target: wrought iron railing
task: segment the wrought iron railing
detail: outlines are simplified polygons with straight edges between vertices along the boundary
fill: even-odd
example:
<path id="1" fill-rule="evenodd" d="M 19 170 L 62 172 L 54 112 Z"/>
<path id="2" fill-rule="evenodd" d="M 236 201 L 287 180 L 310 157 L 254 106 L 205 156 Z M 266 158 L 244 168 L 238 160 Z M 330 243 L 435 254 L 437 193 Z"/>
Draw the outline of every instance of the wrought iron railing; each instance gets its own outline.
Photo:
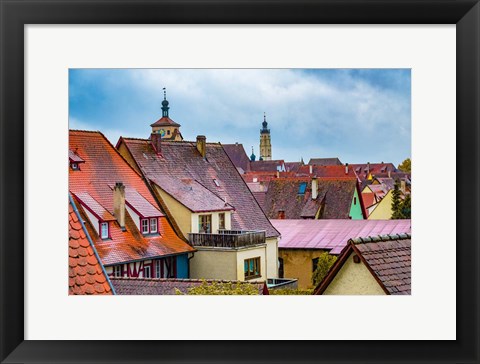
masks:
<path id="1" fill-rule="evenodd" d="M 217 234 L 201 233 L 189 233 L 189 241 L 192 246 L 218 247 L 223 248 L 238 248 L 256 245 L 265 244 L 266 240 L 265 231 L 254 231 L 232 230 L 219 230 Z"/>

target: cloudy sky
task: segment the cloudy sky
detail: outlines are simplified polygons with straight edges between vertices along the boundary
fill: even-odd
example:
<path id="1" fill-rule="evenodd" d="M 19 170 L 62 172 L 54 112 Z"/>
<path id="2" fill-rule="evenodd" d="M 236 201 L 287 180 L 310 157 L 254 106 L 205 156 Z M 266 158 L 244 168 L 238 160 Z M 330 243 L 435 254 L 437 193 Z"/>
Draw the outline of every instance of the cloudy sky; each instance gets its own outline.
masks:
<path id="1" fill-rule="evenodd" d="M 181 131 L 185 140 L 194 140 L 198 134 L 206 135 L 208 141 L 227 143 L 241 142 L 250 156 L 252 145 L 258 158 L 259 152 L 259 132 L 265 111 L 271 133 L 273 158 L 289 161 L 309 160 L 314 157 L 339 157 L 342 163 L 391 162 L 397 165 L 411 155 L 411 77 L 409 69 L 342 70 L 328 69 L 303 70 L 299 69 L 156 69 L 106 70 L 78 69 L 69 71 L 69 121 L 71 129 L 101 130 L 114 145 L 120 136 L 148 138 L 151 124 L 161 117 L 161 102 L 163 98 L 163 87 L 167 88 L 167 98 L 170 103 L 170 117 L 181 125 Z"/>

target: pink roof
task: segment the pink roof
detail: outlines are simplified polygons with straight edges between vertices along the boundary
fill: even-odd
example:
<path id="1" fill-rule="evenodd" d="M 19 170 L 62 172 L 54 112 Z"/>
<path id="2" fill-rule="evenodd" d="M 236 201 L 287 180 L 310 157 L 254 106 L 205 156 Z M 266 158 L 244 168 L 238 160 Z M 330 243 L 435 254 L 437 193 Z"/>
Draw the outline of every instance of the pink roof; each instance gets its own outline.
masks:
<path id="1" fill-rule="evenodd" d="M 86 208 L 92 213 L 99 219 L 103 221 L 109 221 L 116 220 L 114 216 L 107 210 L 96 200 L 87 192 L 83 192 L 79 193 L 74 193 L 77 198 L 84 207 Z"/>
<path id="2" fill-rule="evenodd" d="M 411 220 L 342 220 L 338 219 L 324 220 L 279 220 L 275 219 L 271 221 L 273 225 L 281 234 L 281 238 L 279 244 L 279 248 L 298 249 L 319 249 L 330 250 L 330 254 L 339 254 L 347 244 L 349 239 L 390 234 L 411 233 Z"/>
<path id="3" fill-rule="evenodd" d="M 139 193 L 135 190 L 127 187 L 125 193 L 126 203 L 144 218 L 151 217 L 156 217 L 163 216 L 165 215 L 156 208 L 147 200 Z"/>

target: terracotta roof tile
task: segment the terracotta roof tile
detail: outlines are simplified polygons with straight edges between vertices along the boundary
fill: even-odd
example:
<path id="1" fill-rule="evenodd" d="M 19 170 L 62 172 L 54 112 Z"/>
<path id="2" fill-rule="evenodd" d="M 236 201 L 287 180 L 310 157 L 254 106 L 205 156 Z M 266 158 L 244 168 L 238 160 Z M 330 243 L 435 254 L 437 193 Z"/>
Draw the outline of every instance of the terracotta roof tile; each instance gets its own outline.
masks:
<path id="1" fill-rule="evenodd" d="M 182 293 L 188 293 L 188 289 L 193 287 L 202 285 L 204 282 L 211 283 L 216 282 L 220 283 L 249 284 L 257 287 L 259 295 L 265 294 L 266 286 L 264 282 L 257 283 L 255 282 L 235 281 L 213 280 L 187 279 L 167 279 L 163 278 L 159 279 L 131 278 L 111 278 L 112 283 L 117 293 L 121 295 L 176 295 L 176 288 Z"/>
<path id="2" fill-rule="evenodd" d="M 196 147 L 196 143 L 184 141 L 170 142 L 162 142 L 162 156 L 157 155 L 148 140 L 122 138 L 119 143 L 124 143 L 140 168 L 148 179 L 156 181 L 162 186 L 159 176 L 165 176 L 179 182 L 185 179 L 195 180 L 212 193 L 216 195 L 224 202 L 226 201 L 235 208 L 235 212 L 232 216 L 232 229 L 245 230 L 266 230 L 266 237 L 275 237 L 279 235 L 270 223 L 235 167 L 221 145 L 217 143 L 206 143 L 206 159 L 202 158 Z M 220 181 L 221 188 L 217 187 L 214 180 Z M 183 203 L 187 204 L 185 198 Z M 196 198 L 192 196 L 192 201 Z"/>
<path id="3" fill-rule="evenodd" d="M 355 178 L 318 178 L 318 196 L 314 201 L 311 197 L 312 190 L 311 185 L 311 178 L 305 177 L 297 177 L 295 178 L 279 178 L 270 181 L 263 206 L 266 214 L 270 219 L 278 218 L 279 211 L 284 211 L 286 219 L 314 218 L 320 212 L 319 218 L 328 219 L 348 219 L 353 198 L 357 186 L 357 182 Z M 301 185 L 307 185 L 303 194 L 299 193 Z"/>
<path id="4" fill-rule="evenodd" d="M 342 162 L 337 158 L 312 158 L 308 163 L 309 165 L 328 166 L 338 165 L 342 165 Z"/>
<path id="5" fill-rule="evenodd" d="M 401 234 L 399 235 L 381 236 L 374 238 L 368 238 L 364 239 L 360 238 L 352 240 L 351 242 L 362 256 L 378 278 L 392 295 L 399 294 L 411 295 L 411 238 L 410 234 Z"/>
<path id="6" fill-rule="evenodd" d="M 79 234 L 79 231 L 83 231 L 83 227 L 78 219 L 71 203 L 69 205 L 69 294 L 112 294 L 112 290 L 101 267 L 100 263 L 96 257 L 85 234 Z M 101 290 L 95 290 L 93 286 L 99 281 L 108 283 Z M 78 264 L 80 260 L 88 264 Z M 86 245 L 90 246 L 88 249 L 81 247 Z M 100 267 L 98 272 L 96 267 Z"/>
<path id="7" fill-rule="evenodd" d="M 168 117 L 163 117 L 151 124 L 152 128 L 154 126 L 173 126 L 180 127 L 181 125 L 177 123 Z"/>
<path id="8" fill-rule="evenodd" d="M 104 265 L 111 265 L 134 260 L 140 260 L 159 256 L 181 254 L 195 250 L 176 235 L 167 219 L 157 204 L 141 176 L 136 172 L 130 166 L 117 151 L 100 132 L 76 131 L 71 130 L 69 139 L 70 149 L 77 150 L 85 161 L 81 170 L 69 170 L 69 190 L 75 196 L 87 193 L 113 216 L 113 194 L 112 187 L 117 182 L 122 182 L 126 187 L 126 198 L 146 214 L 160 214 L 158 227 L 159 235 L 142 236 L 127 210 L 125 214 L 126 231 L 122 231 L 117 221 L 113 220 L 109 222 L 111 240 L 102 240 L 88 218 L 83 207 L 79 202 L 75 201 L 84 221 L 87 221 L 86 227 L 95 245 Z M 80 259 L 77 264 L 86 266 L 87 262 Z"/>

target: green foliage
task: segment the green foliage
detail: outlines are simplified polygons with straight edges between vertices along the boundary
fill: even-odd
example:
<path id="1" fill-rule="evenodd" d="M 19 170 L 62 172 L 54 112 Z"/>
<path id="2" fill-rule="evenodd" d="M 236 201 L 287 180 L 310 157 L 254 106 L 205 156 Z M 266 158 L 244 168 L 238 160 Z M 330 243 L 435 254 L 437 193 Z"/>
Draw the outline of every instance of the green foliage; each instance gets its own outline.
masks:
<path id="1" fill-rule="evenodd" d="M 398 169 L 404 172 L 411 172 L 411 160 L 410 158 L 406 158 L 400 165 L 399 163 Z"/>
<path id="2" fill-rule="evenodd" d="M 312 295 L 313 293 L 313 289 L 290 289 L 284 288 L 286 289 L 270 289 L 269 292 L 270 295 Z"/>
<path id="3" fill-rule="evenodd" d="M 315 270 L 312 275 L 312 282 L 314 286 L 316 286 L 324 279 L 332 265 L 334 264 L 337 258 L 336 256 L 331 255 L 327 252 L 323 252 L 318 258 L 318 261 L 317 266 Z"/>
<path id="4" fill-rule="evenodd" d="M 395 183 L 394 189 L 392 193 L 392 219 L 411 219 L 411 198 L 410 194 L 406 194 L 402 202 L 401 193 L 398 180 Z"/>
<path id="5" fill-rule="evenodd" d="M 259 293 L 257 285 L 247 283 L 237 282 L 211 282 L 203 281 L 202 284 L 188 289 L 188 295 L 258 295 Z M 180 290 L 176 289 L 176 294 L 183 294 Z"/>

